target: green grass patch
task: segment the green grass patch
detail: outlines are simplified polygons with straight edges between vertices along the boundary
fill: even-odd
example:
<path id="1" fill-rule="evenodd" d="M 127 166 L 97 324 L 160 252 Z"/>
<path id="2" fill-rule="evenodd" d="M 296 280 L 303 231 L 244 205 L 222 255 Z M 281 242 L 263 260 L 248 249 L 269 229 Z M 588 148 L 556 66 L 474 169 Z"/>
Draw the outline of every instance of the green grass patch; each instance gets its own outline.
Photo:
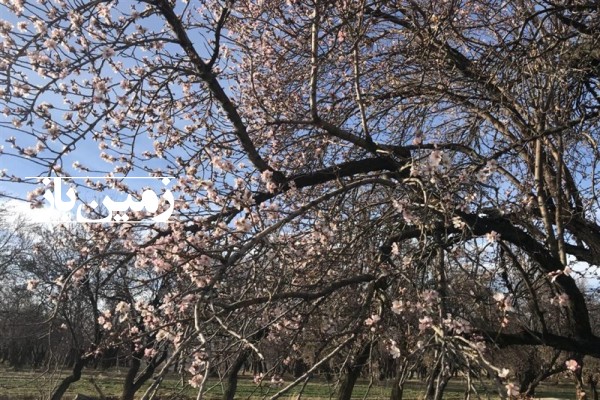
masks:
<path id="1" fill-rule="evenodd" d="M 30 400 L 47 398 L 57 383 L 68 374 L 68 371 L 53 372 L 43 371 L 14 371 L 0 368 L 0 400 Z M 79 381 L 72 384 L 64 398 L 68 400 L 72 399 L 78 394 L 99 397 L 98 387 L 107 398 L 120 398 L 125 371 L 100 371 L 86 370 Z M 196 399 L 197 391 L 190 387 L 178 375 L 169 375 L 163 382 L 157 394 L 157 399 Z M 377 400 L 389 398 L 391 391 L 391 382 L 370 381 L 362 380 L 356 384 L 353 394 L 353 399 Z M 259 386 L 255 385 L 250 376 L 240 376 L 236 395 L 236 399 L 258 399 L 272 396 L 281 388 L 273 387 L 267 382 Z M 313 400 L 336 399 L 337 387 L 334 382 L 329 383 L 319 379 L 313 379 L 307 384 L 302 393 L 302 399 Z M 561 383 L 559 384 L 543 384 L 538 387 L 535 397 L 550 397 L 564 399 L 575 399 L 575 391 L 572 383 Z M 454 400 L 465 399 L 465 382 L 461 379 L 455 379 L 449 383 L 444 395 L 445 399 Z M 408 400 L 423 398 L 424 383 L 417 381 L 409 381 L 405 386 L 403 399 Z M 208 390 L 204 397 L 207 400 L 215 400 L 222 398 L 224 385 L 216 379 L 208 379 L 205 386 Z M 477 389 L 482 399 L 497 399 L 492 383 L 485 385 L 478 385 Z M 297 399 L 301 385 L 290 390 L 282 399 Z M 139 399 L 151 382 L 149 382 L 136 394 Z"/>

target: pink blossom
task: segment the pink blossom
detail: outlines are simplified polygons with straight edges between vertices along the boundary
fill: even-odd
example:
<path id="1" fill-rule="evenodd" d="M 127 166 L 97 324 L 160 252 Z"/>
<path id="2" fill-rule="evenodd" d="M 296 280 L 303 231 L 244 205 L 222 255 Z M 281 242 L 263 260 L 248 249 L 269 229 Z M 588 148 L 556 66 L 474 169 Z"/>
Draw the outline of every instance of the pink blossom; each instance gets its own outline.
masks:
<path id="1" fill-rule="evenodd" d="M 109 47 L 105 47 L 102 51 L 102 58 L 106 59 L 110 59 L 115 53 L 115 51 L 113 48 Z"/>
<path id="2" fill-rule="evenodd" d="M 428 160 L 429 166 L 434 167 L 432 168 L 438 167 L 441 163 L 443 159 L 444 154 L 442 151 L 438 150 L 434 150 L 430 155 Z"/>
<path id="3" fill-rule="evenodd" d="M 392 304 L 392 312 L 394 312 L 396 314 L 401 314 L 403 311 L 404 313 L 405 307 L 404 302 L 401 300 L 394 300 Z"/>
<path id="4" fill-rule="evenodd" d="M 425 302 L 429 305 L 433 305 L 437 300 L 439 296 L 438 292 L 434 290 L 427 290 L 423 292 L 422 297 Z"/>
<path id="5" fill-rule="evenodd" d="M 380 318 L 378 315 L 374 314 L 373 315 L 365 320 L 365 325 L 370 326 L 377 324 L 380 320 Z"/>
<path id="6" fill-rule="evenodd" d="M 263 382 L 262 381 L 264 377 L 263 373 L 258 374 L 254 375 L 253 379 L 253 383 L 257 385 L 258 385 Z"/>
<path id="7" fill-rule="evenodd" d="M 565 362 L 565 364 L 567 369 L 573 372 L 577 371 L 580 367 L 577 361 L 572 359 L 570 359 Z"/>
<path id="8" fill-rule="evenodd" d="M 423 140 L 423 136 L 422 132 L 418 131 L 419 132 L 416 132 L 415 136 L 413 139 L 412 144 L 414 145 L 418 145 L 422 144 Z"/>
<path id="9" fill-rule="evenodd" d="M 43 20 L 39 19 L 35 19 L 33 22 L 35 28 L 37 32 L 41 35 L 45 34 L 47 31 L 47 26 L 45 22 Z"/>
<path id="10" fill-rule="evenodd" d="M 153 357 L 157 354 L 157 350 L 153 348 L 146 348 L 144 351 L 144 357 L 148 358 L 152 358 Z"/>
<path id="11" fill-rule="evenodd" d="M 264 170 L 261 174 L 261 179 L 266 185 L 268 191 L 272 193 L 274 193 L 275 192 L 277 188 L 277 184 L 273 181 L 273 171 L 269 170 Z"/>
<path id="12" fill-rule="evenodd" d="M 115 311 L 120 314 L 119 319 L 120 323 L 121 322 L 125 321 L 128 317 L 128 311 L 129 313 L 131 307 L 129 303 L 122 301 L 120 302 L 119 302 L 115 308 Z"/>
<path id="13" fill-rule="evenodd" d="M 199 374 L 196 374 L 198 375 L 194 375 L 190 380 L 189 378 L 188 382 L 192 387 L 197 388 L 201 385 L 204 378 L 203 375 Z"/>
<path id="14" fill-rule="evenodd" d="M 171 336 L 171 334 L 167 331 L 163 329 L 159 330 L 156 336 L 156 340 L 159 341 L 166 340 L 164 339 L 169 339 Z"/>
<path id="15" fill-rule="evenodd" d="M 572 269 L 568 266 L 567 266 L 562 270 L 558 270 L 548 273 L 548 275 L 551 279 L 551 282 L 555 282 L 556 279 L 561 275 L 563 275 L 570 276 Z"/>
<path id="16" fill-rule="evenodd" d="M 278 375 L 273 375 L 270 381 L 271 385 L 278 387 L 283 385 L 284 384 L 284 380 Z"/>
<path id="17" fill-rule="evenodd" d="M 466 223 L 459 217 L 456 216 L 452 218 L 452 220 L 453 226 L 458 229 L 463 229 L 466 225 Z"/>
<path id="18" fill-rule="evenodd" d="M 493 298 L 498 304 L 499 309 L 506 312 L 510 311 L 514 311 L 514 309 L 512 306 L 512 297 L 499 292 L 494 294 Z"/>
<path id="19" fill-rule="evenodd" d="M 500 234 L 495 231 L 492 231 L 486 234 L 486 239 L 491 243 L 498 241 L 500 238 Z"/>
<path id="20" fill-rule="evenodd" d="M 56 41 L 50 38 L 48 38 L 43 44 L 45 45 L 43 46 L 49 49 L 54 49 L 58 46 L 57 45 Z"/>
<path id="21" fill-rule="evenodd" d="M 388 352 L 389 350 L 391 356 L 395 359 L 400 357 L 401 356 L 401 352 L 397 345 L 397 343 L 393 340 L 390 339 L 388 346 Z"/>
<path id="22" fill-rule="evenodd" d="M 515 384 L 511 383 L 508 383 L 505 387 L 507 391 L 507 396 L 510 398 L 519 396 L 520 393 Z"/>
<path id="23" fill-rule="evenodd" d="M 569 296 L 565 293 L 562 293 L 555 297 L 556 298 L 551 299 L 551 303 L 553 304 L 557 304 L 562 307 L 566 307 L 570 304 L 570 300 Z"/>
<path id="24" fill-rule="evenodd" d="M 427 316 L 426 316 L 419 319 L 419 329 L 420 331 L 424 331 L 430 327 L 432 326 L 433 321 L 431 317 Z"/>

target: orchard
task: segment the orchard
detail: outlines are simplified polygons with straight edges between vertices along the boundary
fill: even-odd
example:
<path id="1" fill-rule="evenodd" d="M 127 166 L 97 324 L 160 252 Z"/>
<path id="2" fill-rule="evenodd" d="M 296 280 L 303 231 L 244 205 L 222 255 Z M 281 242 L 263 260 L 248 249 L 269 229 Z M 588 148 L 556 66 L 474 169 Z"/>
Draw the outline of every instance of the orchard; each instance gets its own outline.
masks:
<path id="1" fill-rule="evenodd" d="M 41 178 L 59 178 L 74 190 L 117 191 L 142 200 L 142 189 L 126 177 L 172 177 L 169 189 L 176 201 L 168 223 L 127 223 L 145 217 L 144 211 L 122 211 L 120 223 L 71 224 L 44 229 L 3 223 L 0 257 L 4 326 L 13 329 L 0 343 L 3 360 L 9 360 L 10 338 L 18 337 L 18 308 L 9 308 L 17 293 L 38 306 L 27 316 L 45 336 L 44 346 L 22 364 L 69 366 L 69 375 L 56 385 L 50 398 L 58 400 L 87 369 L 125 365 L 121 399 L 151 399 L 167 373 L 177 370 L 202 398 L 209 380 L 218 379 L 224 386 L 223 399 L 235 399 L 239 376 L 251 374 L 256 384 L 277 387 L 267 397 L 278 398 L 316 378 L 337 380 L 337 399 L 350 400 L 358 380 L 366 377 L 393 382 L 392 400 L 401 400 L 405 383 L 416 376 L 424 382 L 426 400 L 442 399 L 449 381 L 463 378 L 467 398 L 476 397 L 475 382 L 483 379 L 501 399 L 533 396 L 537 385 L 557 375 L 572 382 L 577 399 L 597 397 L 600 320 L 598 270 L 600 263 L 600 12 L 597 2 L 582 0 L 257 0 L 149 1 L 2 0 L 0 6 L 0 189 L 16 183 L 28 186 L 28 200 L 35 206 L 46 206 Z M 21 166 L 28 166 L 39 179 L 24 177 Z M 88 207 L 87 217 L 103 214 Z"/>

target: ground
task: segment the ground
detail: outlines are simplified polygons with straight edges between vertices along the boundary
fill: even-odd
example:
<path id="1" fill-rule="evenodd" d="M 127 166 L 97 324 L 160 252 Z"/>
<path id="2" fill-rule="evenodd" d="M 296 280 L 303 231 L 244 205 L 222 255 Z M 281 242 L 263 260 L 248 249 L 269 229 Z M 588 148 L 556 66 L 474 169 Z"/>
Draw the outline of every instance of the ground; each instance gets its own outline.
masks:
<path id="1" fill-rule="evenodd" d="M 67 373 L 67 370 L 61 373 L 37 371 L 14 371 L 0 368 L 0 400 L 29 400 L 46 398 L 59 377 Z M 99 393 L 94 384 L 100 389 L 104 396 L 118 398 L 123 378 L 123 371 L 111 370 L 113 371 L 88 371 L 79 382 L 72 384 L 64 400 L 72 400 L 78 393 L 98 397 Z M 353 398 L 367 400 L 388 399 L 391 389 L 391 382 L 374 382 L 370 385 L 369 380 L 362 380 L 355 389 Z M 163 399 L 192 399 L 196 397 L 195 391 L 188 387 L 183 389 L 181 379 L 175 375 L 169 375 L 156 398 Z M 258 399 L 275 393 L 279 389 L 271 386 L 267 383 L 257 387 L 249 376 L 242 376 L 240 380 L 236 397 L 242 399 Z M 328 399 L 335 395 L 335 383 L 330 384 L 315 377 L 305 388 L 302 397 L 307 400 Z M 537 395 L 541 398 L 575 399 L 574 390 L 571 383 L 566 382 L 558 384 L 545 384 L 538 389 Z M 464 399 L 464 382 L 459 378 L 450 383 L 445 395 L 445 399 Z M 404 400 L 417 399 L 422 398 L 423 384 L 417 381 L 411 381 L 406 384 Z M 207 384 L 208 392 L 204 398 L 208 400 L 221 398 L 223 388 L 217 379 L 208 379 Z M 478 386 L 482 398 L 496 398 L 493 387 L 489 384 Z M 299 387 L 282 399 L 296 399 Z M 140 398 L 146 388 L 138 393 Z"/>

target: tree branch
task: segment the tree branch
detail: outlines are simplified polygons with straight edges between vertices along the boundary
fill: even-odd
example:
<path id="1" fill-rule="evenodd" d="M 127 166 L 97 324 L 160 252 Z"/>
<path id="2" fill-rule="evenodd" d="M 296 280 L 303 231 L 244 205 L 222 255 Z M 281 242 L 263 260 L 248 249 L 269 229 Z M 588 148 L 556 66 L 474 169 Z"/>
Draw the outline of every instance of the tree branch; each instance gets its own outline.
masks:
<path id="1" fill-rule="evenodd" d="M 511 346 L 530 345 L 535 346 L 542 345 L 549 346 L 555 349 L 582 354 L 588 355 L 596 358 L 600 358 L 600 338 L 593 335 L 586 339 L 575 338 L 562 336 L 549 333 L 545 334 L 529 331 L 523 331 L 515 333 L 501 333 L 490 331 L 484 333 L 487 339 L 501 347 Z"/>
<path id="2" fill-rule="evenodd" d="M 317 292 L 299 291 L 274 294 L 273 296 L 269 296 L 257 297 L 228 304 L 220 303 L 215 303 L 215 305 L 221 308 L 225 311 L 231 311 L 259 304 L 290 299 L 300 299 L 306 301 L 310 301 L 327 296 L 338 290 L 347 286 L 374 281 L 377 277 L 371 274 L 364 274 L 345 279 L 340 280 Z"/>
<path id="3" fill-rule="evenodd" d="M 158 0 L 155 4 L 168 23 L 175 34 L 179 43 L 196 69 L 199 77 L 205 82 L 208 88 L 217 100 L 235 129 L 235 133 L 243 148 L 246 152 L 250 160 L 260 172 L 267 170 L 275 171 L 274 178 L 281 180 L 283 175 L 269 166 L 266 161 L 262 158 L 248 134 L 246 126 L 238 112 L 237 108 L 225 92 L 208 64 L 204 62 L 197 52 L 186 31 L 181 21 L 174 11 L 168 0 Z"/>

